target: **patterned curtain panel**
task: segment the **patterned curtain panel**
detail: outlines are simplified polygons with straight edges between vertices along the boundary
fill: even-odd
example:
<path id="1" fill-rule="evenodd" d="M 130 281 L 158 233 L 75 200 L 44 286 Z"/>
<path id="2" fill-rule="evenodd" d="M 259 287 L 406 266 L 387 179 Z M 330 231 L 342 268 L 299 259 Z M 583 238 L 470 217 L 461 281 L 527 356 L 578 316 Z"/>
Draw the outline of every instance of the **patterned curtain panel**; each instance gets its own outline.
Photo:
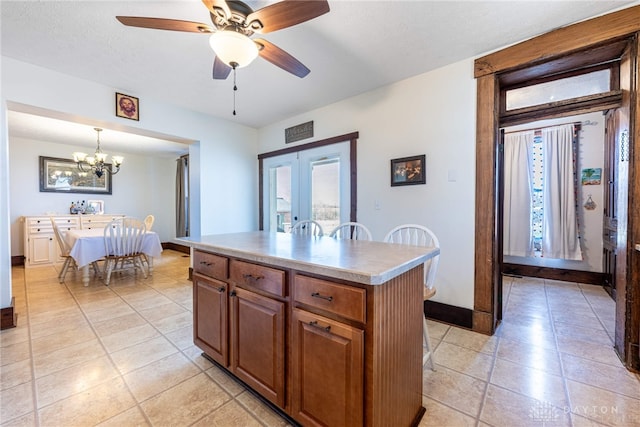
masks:
<path id="1" fill-rule="evenodd" d="M 542 129 L 543 159 L 543 180 L 544 184 L 543 197 L 543 221 L 542 256 L 548 258 L 574 260 L 583 260 L 580 244 L 576 200 L 576 178 L 574 126 L 570 124 Z"/>

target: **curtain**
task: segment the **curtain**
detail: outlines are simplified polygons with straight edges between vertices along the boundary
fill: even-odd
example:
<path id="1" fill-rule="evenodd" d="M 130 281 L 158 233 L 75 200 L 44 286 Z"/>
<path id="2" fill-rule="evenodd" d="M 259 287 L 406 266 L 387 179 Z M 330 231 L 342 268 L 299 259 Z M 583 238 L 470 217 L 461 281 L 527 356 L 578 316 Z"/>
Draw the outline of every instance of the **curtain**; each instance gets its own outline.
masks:
<path id="1" fill-rule="evenodd" d="M 531 154 L 534 135 L 532 130 L 505 134 L 504 141 L 504 198 L 503 213 L 504 231 L 503 254 L 508 255 L 526 257 L 533 256 L 532 223 L 532 192 L 531 173 L 532 165 Z"/>
<path id="2" fill-rule="evenodd" d="M 543 223 L 542 256 L 548 258 L 574 260 L 582 260 L 582 254 L 580 246 L 576 201 L 576 182 L 574 138 L 574 125 L 564 125 L 542 129 L 543 159 L 544 159 L 543 174 L 544 189 L 543 194 Z"/>
<path id="3" fill-rule="evenodd" d="M 184 237 L 189 236 L 188 217 L 188 197 L 189 191 L 188 184 L 188 156 L 183 156 L 177 159 L 176 184 L 176 237 Z"/>

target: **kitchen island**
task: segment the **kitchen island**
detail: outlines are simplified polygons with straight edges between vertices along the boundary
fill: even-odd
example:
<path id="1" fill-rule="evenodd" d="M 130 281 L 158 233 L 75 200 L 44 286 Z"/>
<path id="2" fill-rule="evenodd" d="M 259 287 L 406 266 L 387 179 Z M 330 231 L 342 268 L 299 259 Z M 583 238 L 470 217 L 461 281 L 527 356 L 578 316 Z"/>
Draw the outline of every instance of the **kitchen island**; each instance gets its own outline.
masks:
<path id="1" fill-rule="evenodd" d="M 329 237 L 313 237 L 267 232 L 248 232 L 179 239 L 193 249 L 194 342 L 206 355 L 301 425 L 352 426 L 417 426 L 424 412 L 422 405 L 422 334 L 424 262 L 439 253 L 438 249 L 366 241 L 336 240 Z"/>

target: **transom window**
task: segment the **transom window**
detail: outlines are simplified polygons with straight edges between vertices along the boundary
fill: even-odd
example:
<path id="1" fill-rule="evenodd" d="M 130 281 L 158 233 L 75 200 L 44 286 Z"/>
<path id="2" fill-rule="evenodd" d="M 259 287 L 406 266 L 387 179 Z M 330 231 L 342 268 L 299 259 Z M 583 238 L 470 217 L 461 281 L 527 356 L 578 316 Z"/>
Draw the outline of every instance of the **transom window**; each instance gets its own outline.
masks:
<path id="1" fill-rule="evenodd" d="M 611 90 L 611 69 L 602 69 L 597 71 L 523 87 L 512 89 L 506 91 L 506 111 L 539 105 L 608 92 Z"/>

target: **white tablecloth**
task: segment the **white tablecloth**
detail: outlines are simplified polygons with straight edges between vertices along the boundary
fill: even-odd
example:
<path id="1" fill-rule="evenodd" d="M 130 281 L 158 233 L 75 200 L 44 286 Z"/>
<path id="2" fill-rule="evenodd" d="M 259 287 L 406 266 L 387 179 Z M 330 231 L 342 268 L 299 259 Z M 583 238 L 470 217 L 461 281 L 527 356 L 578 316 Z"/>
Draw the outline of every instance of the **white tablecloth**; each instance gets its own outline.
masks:
<path id="1" fill-rule="evenodd" d="M 72 248 L 70 254 L 76 262 L 78 267 L 82 267 L 102 258 L 106 255 L 104 239 L 104 229 L 97 229 L 68 230 L 63 232 L 65 241 Z M 145 233 L 142 246 L 142 252 L 151 257 L 156 257 L 160 255 L 162 251 L 161 243 L 158 234 L 152 231 Z"/>

